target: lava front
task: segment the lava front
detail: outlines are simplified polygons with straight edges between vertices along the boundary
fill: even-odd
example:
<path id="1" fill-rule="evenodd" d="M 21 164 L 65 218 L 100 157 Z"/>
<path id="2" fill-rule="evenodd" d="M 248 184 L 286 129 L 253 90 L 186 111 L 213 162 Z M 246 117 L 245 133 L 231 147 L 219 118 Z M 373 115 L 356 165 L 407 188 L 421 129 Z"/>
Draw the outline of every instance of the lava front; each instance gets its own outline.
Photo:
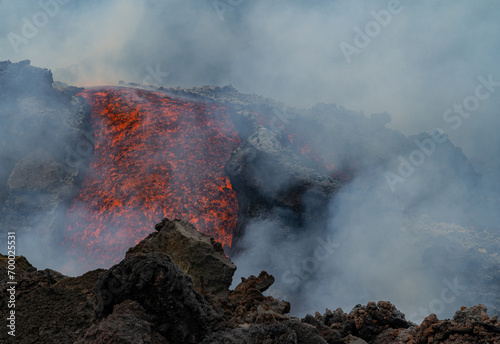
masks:
<path id="1" fill-rule="evenodd" d="M 236 224 L 238 209 L 237 199 L 230 182 L 223 172 L 224 166 L 231 153 L 241 143 L 225 107 L 216 104 L 181 100 L 160 93 L 128 88 L 89 89 L 80 94 L 92 104 L 91 122 L 95 133 L 95 153 L 79 194 L 74 199 L 67 215 L 67 224 L 64 243 L 70 253 L 77 256 L 81 264 L 87 267 L 108 266 L 122 258 L 126 249 L 134 245 L 152 231 L 154 224 L 164 217 L 187 219 L 201 231 L 211 235 L 228 251 L 232 240 L 232 232 Z"/>

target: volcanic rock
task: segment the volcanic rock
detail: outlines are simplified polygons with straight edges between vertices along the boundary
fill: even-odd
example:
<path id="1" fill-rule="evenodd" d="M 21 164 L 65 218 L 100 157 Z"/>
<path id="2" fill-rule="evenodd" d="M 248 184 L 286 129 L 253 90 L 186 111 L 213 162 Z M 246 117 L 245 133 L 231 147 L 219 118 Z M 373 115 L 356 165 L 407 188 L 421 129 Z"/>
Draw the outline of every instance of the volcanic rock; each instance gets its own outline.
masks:
<path id="1" fill-rule="evenodd" d="M 7 184 L 11 190 L 15 190 L 20 189 L 38 191 L 45 190 L 50 191 L 57 183 L 59 179 L 59 167 L 50 153 L 43 149 L 37 149 L 18 162 L 15 166 L 7 182 Z"/>
<path id="2" fill-rule="evenodd" d="M 127 300 L 115 306 L 112 314 L 100 322 L 92 325 L 87 331 L 82 339 L 78 340 L 75 344 L 90 344 L 105 343 L 128 344 L 148 343 L 155 344 L 167 343 L 167 339 L 152 329 L 152 317 L 147 314 L 145 310 L 137 301 Z"/>
<path id="3" fill-rule="evenodd" d="M 290 310 L 290 304 L 262 294 L 274 283 L 274 277 L 263 271 L 257 276 L 246 277 L 233 291 L 219 292 L 216 299 L 209 293 L 206 300 L 193 286 L 192 279 L 181 270 L 166 253 L 157 251 L 164 248 L 160 238 L 180 238 L 176 252 L 187 252 L 189 248 L 197 250 L 199 255 L 206 254 L 211 258 L 198 258 L 209 265 L 222 250 L 204 236 L 195 234 L 185 221 L 165 219 L 155 227 L 159 230 L 129 251 L 124 260 L 107 270 L 95 270 L 78 277 L 68 277 L 49 269 L 38 271 L 23 257 L 16 257 L 16 322 L 16 342 L 23 343 L 175 343 L 323 343 L 334 344 L 357 343 L 401 343 L 410 344 L 439 343 L 499 343 L 500 329 L 497 315 L 489 318 L 484 305 L 460 309 L 451 320 L 439 320 L 434 314 L 427 317 L 420 326 L 410 323 L 389 301 L 371 302 L 365 306 L 357 305 L 348 315 L 340 309 L 300 319 L 286 315 Z M 7 309 L 7 277 L 0 278 L 0 295 L 2 309 Z M 7 256 L 0 256 L 0 276 L 7 276 Z M 0 341 L 7 342 L 7 331 L 1 331 Z M 221 290 L 222 284 L 214 290 Z M 206 247 L 200 250 L 197 245 Z"/>
<path id="4" fill-rule="evenodd" d="M 486 312 L 484 304 L 469 308 L 464 307 L 456 313 L 453 320 L 439 320 L 434 313 L 430 315 L 418 326 L 406 321 L 403 314 L 396 309 L 390 302 L 383 301 L 377 303 L 369 302 L 366 306 L 358 305 L 347 315 L 340 308 L 333 312 L 329 310 L 322 316 L 318 313 L 314 316 L 308 315 L 302 321 L 312 325 L 317 328 L 322 337 L 326 339 L 328 343 L 348 343 L 357 338 L 353 343 L 360 343 L 364 342 L 378 344 L 388 343 L 409 344 L 440 343 L 500 343 L 500 327 L 496 316 L 490 318 Z"/>
<path id="5" fill-rule="evenodd" d="M 311 190 L 324 198 L 329 197 L 340 187 L 340 183 L 326 176 L 322 175 L 313 169 L 304 165 L 304 162 L 290 144 L 282 139 L 278 133 L 264 127 L 259 127 L 239 149 L 235 151 L 227 165 L 227 170 L 234 180 L 254 189 L 256 193 L 276 203 L 298 210 L 302 205 L 301 198 L 307 190 Z"/>
<path id="6" fill-rule="evenodd" d="M 204 295 L 216 298 L 226 296 L 234 274 L 236 267 L 224 253 L 222 246 L 208 235 L 200 232 L 189 222 L 181 220 L 177 220 L 171 221 L 165 218 L 155 226 L 156 232 L 152 233 L 144 239 L 135 247 L 128 250 L 126 256 L 137 254 L 139 252 L 145 253 L 150 252 L 162 252 L 168 254 L 172 259 L 174 263 L 193 279 L 194 286 Z"/>
<path id="7" fill-rule="evenodd" d="M 359 305 L 355 306 L 349 314 L 346 314 L 339 308 L 333 312 L 328 309 L 323 316 L 316 312 L 315 316 L 307 315 L 302 321 L 316 327 L 321 335 L 330 343 L 349 343 L 349 340 L 354 340 L 352 337 L 361 339 L 368 342 L 372 342 L 380 333 L 389 328 L 396 329 L 409 328 L 410 324 L 405 319 L 404 315 L 395 308 L 390 302 L 380 301 L 378 303 L 370 302 L 365 306 Z"/>
<path id="8" fill-rule="evenodd" d="M 439 343 L 449 344 L 476 343 L 500 343 L 500 324 L 496 316 L 490 318 L 483 304 L 468 308 L 464 307 L 456 313 L 453 319 L 439 320 L 435 314 L 430 315 L 424 319 L 420 326 L 395 330 L 389 329 L 380 334 L 373 342 L 377 344 L 388 343 L 406 343 L 410 344 Z"/>
<path id="9" fill-rule="evenodd" d="M 301 223 L 320 220 L 325 213 L 328 201 L 342 184 L 328 175 L 324 175 L 308 165 L 308 163 L 288 140 L 283 138 L 280 133 L 261 126 L 257 128 L 241 145 L 233 154 L 225 166 L 238 199 L 239 208 L 238 221 L 233 240 L 233 245 L 238 249 L 239 241 L 249 223 L 264 220 L 274 219 L 278 228 L 282 224 L 288 224 L 292 227 L 300 227 Z"/>
<path id="10" fill-rule="evenodd" d="M 202 342 L 205 344 L 250 343 L 275 344 L 325 344 L 328 342 L 320 336 L 315 328 L 309 325 L 301 323 L 297 321 L 288 320 L 283 322 L 261 325 L 255 325 L 218 332 L 210 335 Z"/>
<path id="11" fill-rule="evenodd" d="M 218 321 L 217 315 L 212 308 L 193 287 L 191 279 L 183 273 L 181 269 L 175 265 L 169 256 L 160 252 L 150 252 L 148 253 L 129 254 L 123 261 L 106 271 L 97 282 L 97 293 L 99 310 L 104 317 L 113 313 L 113 307 L 127 300 L 135 300 L 151 315 L 155 330 L 163 336 L 168 339 L 169 343 L 198 343 Z"/>
<path id="12" fill-rule="evenodd" d="M 16 298 L 15 316 L 16 320 L 15 343 L 73 343 L 83 332 L 87 328 L 98 318 L 95 300 L 96 294 L 96 280 L 103 270 L 95 270 L 75 278 L 65 276 L 51 269 L 38 270 L 30 265 L 23 256 L 16 258 L 15 280 Z M 0 292 L 1 308 L 6 311 L 8 297 L 6 279 L 0 282 Z M 2 277 L 7 275 L 7 261 L 6 256 L 0 256 L 0 273 Z M 7 329 L 0 331 L 0 342 L 7 343 Z"/>
<path id="13" fill-rule="evenodd" d="M 218 300 L 217 305 L 223 309 L 228 326 L 233 327 L 237 327 L 242 324 L 272 323 L 290 319 L 285 314 L 290 311 L 290 302 L 276 300 L 272 297 L 261 294 L 268 289 L 274 282 L 274 277 L 262 270 L 258 277 L 252 276 L 246 279 L 242 277 L 242 281 L 234 290 L 230 291 L 226 299 Z"/>
<path id="14" fill-rule="evenodd" d="M 406 328 L 410 326 L 405 319 L 404 314 L 397 310 L 396 307 L 389 302 L 380 301 L 376 304 L 370 301 L 366 306 L 357 305 L 346 318 L 347 325 L 344 331 L 349 327 L 349 332 L 366 340 L 371 340 L 373 339 L 386 328 Z"/>
<path id="15" fill-rule="evenodd" d="M 15 258 L 16 266 L 16 273 L 20 278 L 27 271 L 36 271 L 36 268 L 33 267 L 24 256 L 18 256 Z M 0 254 L 0 283 L 5 283 L 8 279 L 8 271 L 7 273 L 8 260 L 9 260 L 7 255 Z"/>

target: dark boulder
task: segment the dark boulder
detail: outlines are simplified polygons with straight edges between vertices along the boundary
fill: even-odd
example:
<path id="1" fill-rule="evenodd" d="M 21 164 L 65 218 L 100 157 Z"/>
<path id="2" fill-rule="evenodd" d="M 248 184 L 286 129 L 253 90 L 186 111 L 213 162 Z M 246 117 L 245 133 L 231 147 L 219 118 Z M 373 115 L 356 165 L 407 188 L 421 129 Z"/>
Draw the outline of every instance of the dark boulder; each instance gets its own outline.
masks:
<path id="1" fill-rule="evenodd" d="M 285 138 L 279 133 L 263 127 L 257 127 L 233 154 L 226 165 L 226 171 L 237 194 L 239 209 L 238 220 L 233 240 L 236 252 L 241 238 L 250 222 L 256 222 L 266 220 L 275 221 L 278 228 L 283 224 L 290 228 L 301 228 L 305 223 L 320 222 L 327 211 L 327 205 L 329 200 L 340 187 L 341 183 L 309 166 L 304 156 Z"/>
<path id="2" fill-rule="evenodd" d="M 203 342 L 205 344 L 238 344 L 242 343 L 255 344 L 326 344 L 327 342 L 319 334 L 316 328 L 307 324 L 301 323 L 298 321 L 288 320 L 286 321 L 261 325 L 254 325 L 247 327 L 242 327 L 224 331 L 217 332 L 208 336 Z"/>
<path id="3" fill-rule="evenodd" d="M 200 232 L 189 222 L 181 220 L 176 220 L 172 221 L 164 219 L 154 227 L 158 231 L 152 233 L 138 244 L 127 251 L 127 256 L 135 254 L 139 252 L 145 253 L 150 252 L 162 252 L 167 254 L 172 258 L 173 262 L 192 278 L 195 288 L 207 297 L 222 297 L 227 295 L 236 267 L 224 253 L 221 245 L 208 235 Z"/>
<path id="4" fill-rule="evenodd" d="M 217 322 L 217 315 L 212 308 L 193 287 L 191 278 L 185 275 L 179 267 L 175 265 L 169 256 L 160 252 L 152 252 L 143 254 L 130 255 L 118 264 L 112 267 L 104 273 L 97 283 L 97 293 L 99 310 L 103 316 L 108 316 L 113 313 L 113 307 L 127 300 L 133 300 L 138 302 L 152 318 L 153 328 L 157 332 L 168 339 L 169 343 L 197 343 L 208 333 L 210 328 L 215 326 Z"/>
<path id="5" fill-rule="evenodd" d="M 127 300 L 115 306 L 111 315 L 101 321 L 91 326 L 86 332 L 83 338 L 74 343 L 77 344 L 96 344 L 100 343 L 113 344 L 139 344 L 143 343 L 158 344 L 165 343 L 168 341 L 153 329 L 152 318 L 138 302 Z"/>
<path id="6" fill-rule="evenodd" d="M 72 343 L 85 333 L 86 329 L 99 319 L 95 301 L 96 297 L 96 280 L 103 270 L 95 270 L 78 277 L 69 277 L 50 269 L 38 270 L 32 266 L 24 257 L 16 257 L 15 281 L 16 299 L 15 314 L 16 320 L 15 343 L 27 344 L 38 343 Z M 0 305 L 2 309 L 7 310 L 7 299 L 9 301 L 8 286 L 3 279 L 0 283 Z M 6 256 L 0 256 L 0 272 L 2 276 L 7 276 L 7 261 Z M 12 338 L 7 333 L 7 328 L 0 332 L 0 343 L 8 343 Z"/>
<path id="7" fill-rule="evenodd" d="M 262 270 L 258 277 L 252 276 L 248 278 L 242 278 L 242 282 L 233 290 L 229 292 L 227 298 L 219 300 L 215 305 L 223 309 L 227 325 L 231 327 L 237 327 L 242 324 L 271 323 L 290 319 L 286 315 L 290 310 L 290 303 L 285 301 L 281 301 L 269 296 L 264 296 L 263 292 L 267 290 L 274 282 L 274 277 Z"/>

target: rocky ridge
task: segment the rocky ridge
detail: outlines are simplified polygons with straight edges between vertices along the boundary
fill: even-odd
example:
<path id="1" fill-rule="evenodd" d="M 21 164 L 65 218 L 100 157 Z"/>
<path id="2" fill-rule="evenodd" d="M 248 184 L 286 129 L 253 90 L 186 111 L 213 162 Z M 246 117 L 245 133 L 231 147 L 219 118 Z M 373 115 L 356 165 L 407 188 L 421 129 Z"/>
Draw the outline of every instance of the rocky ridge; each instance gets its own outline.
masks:
<path id="1" fill-rule="evenodd" d="M 49 269 L 39 271 L 22 257 L 16 257 L 17 270 L 16 343 L 23 343 L 287 343 L 405 343 L 409 344 L 432 343 L 500 343 L 500 324 L 497 316 L 490 317 L 483 305 L 458 310 L 452 319 L 440 320 L 432 313 L 419 326 L 410 322 L 388 301 L 370 302 L 366 306 L 358 305 L 348 314 L 339 308 L 333 311 L 327 309 L 323 315 L 317 312 L 302 319 L 287 315 L 290 310 L 290 303 L 262 294 L 274 283 L 274 277 L 263 271 L 259 275 L 246 278 L 233 290 L 229 290 L 228 283 L 235 267 L 211 238 L 197 231 L 187 221 L 163 219 L 156 227 L 156 231 L 128 251 L 124 260 L 107 270 L 95 270 L 78 277 L 69 277 Z M 3 309 L 7 309 L 6 278 L 0 281 L 0 297 Z M 1 256 L 0 275 L 6 277 L 7 257 Z M 6 331 L 0 333 L 2 342 L 9 341 Z"/>

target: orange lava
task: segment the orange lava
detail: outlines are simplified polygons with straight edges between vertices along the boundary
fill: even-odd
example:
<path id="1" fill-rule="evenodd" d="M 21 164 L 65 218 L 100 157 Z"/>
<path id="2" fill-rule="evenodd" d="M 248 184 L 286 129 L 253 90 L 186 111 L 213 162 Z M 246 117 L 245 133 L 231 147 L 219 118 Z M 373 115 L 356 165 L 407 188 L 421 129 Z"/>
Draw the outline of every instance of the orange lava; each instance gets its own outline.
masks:
<path id="1" fill-rule="evenodd" d="M 238 206 L 236 196 L 228 177 L 224 175 L 223 168 L 231 153 L 241 143 L 226 108 L 216 104 L 182 100 L 159 93 L 129 88 L 107 88 L 94 90 L 86 90 L 80 94 L 92 104 L 91 122 L 95 132 L 95 154 L 80 191 L 68 212 L 65 244 L 72 254 L 78 254 L 80 261 L 85 261 L 87 265 L 109 265 L 123 258 L 124 252 L 154 230 L 154 224 L 164 217 L 187 219 L 201 231 L 211 235 L 222 244 L 227 253 L 231 245 L 232 232 L 236 225 Z"/>

